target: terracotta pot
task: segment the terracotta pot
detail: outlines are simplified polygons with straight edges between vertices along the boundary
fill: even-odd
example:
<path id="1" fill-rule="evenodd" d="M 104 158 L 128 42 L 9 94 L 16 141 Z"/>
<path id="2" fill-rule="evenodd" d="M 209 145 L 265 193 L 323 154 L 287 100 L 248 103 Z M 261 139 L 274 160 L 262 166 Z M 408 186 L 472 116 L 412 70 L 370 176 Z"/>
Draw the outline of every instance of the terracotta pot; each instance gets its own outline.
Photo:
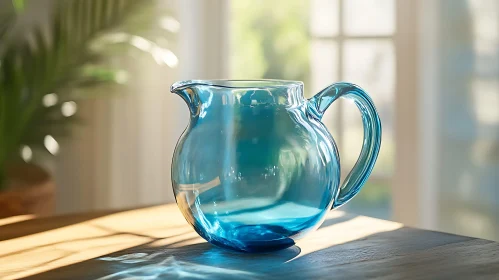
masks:
<path id="1" fill-rule="evenodd" d="M 6 175 L 7 188 L 0 192 L 0 218 L 19 215 L 32 214 L 39 216 L 47 216 L 54 213 L 55 205 L 55 185 L 50 175 L 43 169 L 36 165 L 24 163 L 7 166 Z"/>

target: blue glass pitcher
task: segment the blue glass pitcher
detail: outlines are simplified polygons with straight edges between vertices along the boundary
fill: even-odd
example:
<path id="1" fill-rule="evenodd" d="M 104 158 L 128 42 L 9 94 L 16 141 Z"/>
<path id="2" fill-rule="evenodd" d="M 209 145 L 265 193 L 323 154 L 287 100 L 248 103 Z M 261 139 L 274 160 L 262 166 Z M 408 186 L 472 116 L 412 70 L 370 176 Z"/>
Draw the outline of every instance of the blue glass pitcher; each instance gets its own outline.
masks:
<path id="1" fill-rule="evenodd" d="M 297 239 L 320 226 L 329 210 L 338 208 L 357 194 L 371 173 L 380 149 L 381 135 L 380 120 L 371 98 L 358 86 L 348 83 L 336 83 L 326 88 L 307 101 L 303 96 L 303 82 L 279 80 L 190 80 L 173 83 L 171 91 L 184 99 L 190 111 L 190 123 L 177 144 L 172 161 L 172 183 L 177 203 L 182 213 L 198 234 L 211 243 L 226 248 L 247 252 L 261 252 L 283 249 L 293 245 Z M 321 120 L 326 109 L 340 97 L 353 100 L 361 112 L 364 128 L 364 139 L 359 159 L 340 188 L 340 160 L 335 142 Z"/>

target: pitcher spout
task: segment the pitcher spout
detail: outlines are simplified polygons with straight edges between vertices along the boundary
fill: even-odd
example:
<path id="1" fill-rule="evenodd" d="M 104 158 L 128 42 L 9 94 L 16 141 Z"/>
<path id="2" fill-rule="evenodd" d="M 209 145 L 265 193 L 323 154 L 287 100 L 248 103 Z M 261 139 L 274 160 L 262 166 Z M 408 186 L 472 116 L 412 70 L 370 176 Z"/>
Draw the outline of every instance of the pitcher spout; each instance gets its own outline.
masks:
<path id="1" fill-rule="evenodd" d="M 197 114 L 200 103 L 199 97 L 195 90 L 196 82 L 192 81 L 178 81 L 171 85 L 170 91 L 175 94 L 179 95 L 186 103 L 189 108 L 192 115 Z"/>

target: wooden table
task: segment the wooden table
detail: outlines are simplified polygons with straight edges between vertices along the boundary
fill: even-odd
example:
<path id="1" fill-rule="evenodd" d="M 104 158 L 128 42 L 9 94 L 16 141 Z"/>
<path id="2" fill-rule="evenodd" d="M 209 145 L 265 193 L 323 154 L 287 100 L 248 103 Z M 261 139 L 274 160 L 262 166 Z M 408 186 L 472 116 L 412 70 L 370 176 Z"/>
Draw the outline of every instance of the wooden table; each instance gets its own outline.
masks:
<path id="1" fill-rule="evenodd" d="M 119 212 L 106 212 L 35 219 L 29 216 L 20 216 L 0 220 L 0 279 L 178 279 L 271 279 L 275 278 L 292 279 L 354 279 L 365 278 L 400 279 L 499 279 L 499 243 L 473 238 L 405 227 L 397 223 L 332 211 L 320 229 L 299 241 L 296 246 L 279 252 L 260 254 L 244 254 L 220 249 L 207 243 L 196 234 L 185 221 L 174 204 Z"/>

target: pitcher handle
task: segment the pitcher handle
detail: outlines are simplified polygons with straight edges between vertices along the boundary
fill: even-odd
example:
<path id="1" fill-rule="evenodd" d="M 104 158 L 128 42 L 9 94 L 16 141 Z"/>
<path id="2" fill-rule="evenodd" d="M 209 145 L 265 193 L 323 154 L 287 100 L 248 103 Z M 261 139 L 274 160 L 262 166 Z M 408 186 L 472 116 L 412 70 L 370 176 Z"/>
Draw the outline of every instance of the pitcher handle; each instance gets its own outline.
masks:
<path id="1" fill-rule="evenodd" d="M 328 107 L 336 100 L 341 97 L 353 100 L 359 109 L 362 115 L 364 134 L 363 143 L 359 158 L 353 168 L 344 181 L 332 206 L 332 209 L 338 208 L 347 202 L 359 192 L 371 173 L 377 158 L 380 148 L 382 131 L 379 116 L 371 99 L 365 91 L 356 85 L 349 83 L 340 82 L 342 83 L 336 83 L 324 89 L 309 99 L 309 109 L 316 118 L 320 120 Z"/>

